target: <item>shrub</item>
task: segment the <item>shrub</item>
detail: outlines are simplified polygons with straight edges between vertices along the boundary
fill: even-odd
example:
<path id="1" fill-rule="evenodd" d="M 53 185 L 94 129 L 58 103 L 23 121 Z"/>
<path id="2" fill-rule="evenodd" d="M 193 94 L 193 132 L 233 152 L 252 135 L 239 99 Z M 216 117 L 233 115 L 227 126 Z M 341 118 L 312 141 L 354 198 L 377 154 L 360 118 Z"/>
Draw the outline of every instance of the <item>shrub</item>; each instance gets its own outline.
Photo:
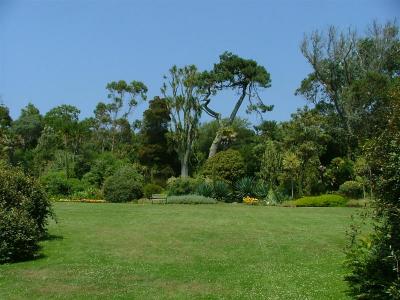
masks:
<path id="1" fill-rule="evenodd" d="M 104 196 L 107 201 L 114 202 L 125 202 L 134 200 L 138 199 L 142 196 L 143 192 L 143 176 L 132 166 L 124 166 L 117 170 L 115 174 L 109 177 L 105 180 L 103 190 Z"/>
<path id="2" fill-rule="evenodd" d="M 209 182 L 203 182 L 197 186 L 196 193 L 199 195 L 206 197 L 213 197 L 214 190 L 212 184 L 208 183 Z"/>
<path id="3" fill-rule="evenodd" d="M 293 201 L 293 204 L 298 207 L 326 207 L 343 206 L 346 204 L 347 200 L 343 197 L 339 195 L 329 194 L 324 194 L 326 195 L 316 196 L 304 197 Z"/>
<path id="4" fill-rule="evenodd" d="M 76 178 L 67 178 L 65 171 L 51 171 L 40 178 L 41 182 L 45 188 L 47 193 L 52 196 L 69 196 L 79 192 L 83 192 L 87 187 L 87 183 L 84 182 Z"/>
<path id="5" fill-rule="evenodd" d="M 354 181 L 345 181 L 339 188 L 339 193 L 347 197 L 354 199 L 358 199 L 363 197 L 363 186 L 360 182 Z"/>
<path id="6" fill-rule="evenodd" d="M 229 186 L 226 182 L 222 181 L 215 181 L 213 184 L 213 198 L 217 199 L 217 200 L 229 202 L 233 201 L 233 199 L 231 197 L 231 192 Z"/>
<path id="7" fill-rule="evenodd" d="M 235 190 L 236 197 L 241 200 L 240 201 L 244 198 L 250 196 L 255 196 L 256 188 L 256 183 L 253 177 L 243 177 L 243 178 L 236 182 L 234 186 Z"/>
<path id="8" fill-rule="evenodd" d="M 167 204 L 216 204 L 218 200 L 209 197 L 205 197 L 200 195 L 191 194 L 193 195 L 168 196 L 167 200 Z"/>
<path id="9" fill-rule="evenodd" d="M 118 159 L 113 153 L 109 152 L 104 152 L 97 157 L 91 164 L 90 171 L 83 176 L 82 180 L 92 185 L 100 188 L 104 184 L 105 179 L 113 175 L 117 170 L 126 165 L 128 162 L 124 160 Z"/>
<path id="10" fill-rule="evenodd" d="M 38 228 L 36 222 L 23 210 L 14 208 L 7 210 L 0 208 L 0 263 L 29 259 L 33 257 L 39 248 L 38 243 L 40 237 Z"/>
<path id="11" fill-rule="evenodd" d="M 7 167 L 0 167 L 0 208 L 7 210 L 14 208 L 17 208 L 27 212 L 27 215 L 33 219 L 37 225 L 39 231 L 44 234 L 47 218 L 52 215 L 52 211 L 50 203 L 43 188 L 34 178 L 24 175 L 23 170 Z"/>
<path id="12" fill-rule="evenodd" d="M 154 194 L 158 194 L 162 192 L 162 187 L 156 184 L 150 183 L 148 184 L 146 184 L 143 189 L 143 193 L 146 198 L 152 198 L 150 197 Z"/>
<path id="13" fill-rule="evenodd" d="M 333 159 L 332 160 L 326 170 L 325 178 L 329 181 L 330 186 L 335 190 L 337 190 L 341 184 L 342 184 L 346 181 L 349 180 L 353 177 L 354 173 L 353 167 L 353 163 L 352 161 L 345 158 L 337 157 Z"/>
<path id="14" fill-rule="evenodd" d="M 61 171 L 52 171 L 40 177 L 41 182 L 45 188 L 47 193 L 52 196 L 58 196 L 63 195 L 65 196 L 70 194 L 70 185 L 66 176 L 65 172 Z"/>
<path id="15" fill-rule="evenodd" d="M 371 204 L 371 200 L 367 199 L 350 199 L 346 204 L 347 207 L 369 207 Z"/>
<path id="16" fill-rule="evenodd" d="M 168 195 L 182 195 L 193 194 L 196 190 L 198 183 L 196 179 L 188 177 L 172 177 L 168 179 L 167 184 L 167 189 Z"/>
<path id="17" fill-rule="evenodd" d="M 247 196 L 243 198 L 243 203 L 247 204 L 248 205 L 257 205 L 259 204 L 259 200 L 258 199 L 254 197 Z"/>
<path id="18" fill-rule="evenodd" d="M 12 168 L 7 166 L 0 166 L 0 262 L 30 258 L 34 256 L 39 248 L 38 243 L 40 238 L 44 236 L 46 232 L 46 228 L 47 218 L 52 215 L 51 205 L 43 189 L 36 180 L 26 175 L 19 169 Z"/>
<path id="19" fill-rule="evenodd" d="M 203 175 L 214 180 L 223 180 L 231 183 L 235 182 L 245 175 L 245 164 L 243 159 L 239 151 L 229 149 L 229 150 L 219 152 L 215 155 L 207 160 L 203 167 L 202 171 Z"/>
<path id="20" fill-rule="evenodd" d="M 270 189 L 268 185 L 262 181 L 260 181 L 256 184 L 254 194 L 257 198 L 262 199 L 267 199 L 269 194 Z"/>
<path id="21" fill-rule="evenodd" d="M 71 196 L 70 198 L 75 199 L 80 199 L 78 200 L 85 199 L 102 200 L 103 198 L 103 194 L 101 190 L 97 188 L 91 187 L 89 187 L 83 191 L 74 192 Z"/>

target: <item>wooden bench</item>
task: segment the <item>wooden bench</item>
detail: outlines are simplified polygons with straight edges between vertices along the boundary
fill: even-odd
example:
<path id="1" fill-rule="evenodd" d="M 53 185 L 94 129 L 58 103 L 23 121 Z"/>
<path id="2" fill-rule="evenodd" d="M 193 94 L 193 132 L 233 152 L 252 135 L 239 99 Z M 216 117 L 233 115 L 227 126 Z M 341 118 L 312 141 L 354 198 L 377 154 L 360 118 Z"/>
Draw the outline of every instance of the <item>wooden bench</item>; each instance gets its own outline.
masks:
<path id="1" fill-rule="evenodd" d="M 151 203 L 154 204 L 166 204 L 167 202 L 167 195 L 163 194 L 153 194 L 151 197 Z"/>

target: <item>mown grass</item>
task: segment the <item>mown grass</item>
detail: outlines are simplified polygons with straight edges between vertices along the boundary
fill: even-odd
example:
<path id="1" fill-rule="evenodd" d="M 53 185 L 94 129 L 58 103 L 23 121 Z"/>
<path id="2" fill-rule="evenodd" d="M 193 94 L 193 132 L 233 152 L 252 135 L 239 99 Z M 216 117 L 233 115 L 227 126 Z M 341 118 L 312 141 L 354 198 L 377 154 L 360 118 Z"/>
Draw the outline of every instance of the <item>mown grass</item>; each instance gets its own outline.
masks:
<path id="1" fill-rule="evenodd" d="M 345 208 L 302 208 L 258 207 L 239 205 L 145 205 L 121 204 L 55 203 L 55 209 L 59 223 L 50 223 L 50 232 L 53 238 L 42 243 L 42 257 L 36 260 L 0 266 L 0 299 L 346 299 L 342 262 L 344 258 L 345 232 L 355 209 Z"/>

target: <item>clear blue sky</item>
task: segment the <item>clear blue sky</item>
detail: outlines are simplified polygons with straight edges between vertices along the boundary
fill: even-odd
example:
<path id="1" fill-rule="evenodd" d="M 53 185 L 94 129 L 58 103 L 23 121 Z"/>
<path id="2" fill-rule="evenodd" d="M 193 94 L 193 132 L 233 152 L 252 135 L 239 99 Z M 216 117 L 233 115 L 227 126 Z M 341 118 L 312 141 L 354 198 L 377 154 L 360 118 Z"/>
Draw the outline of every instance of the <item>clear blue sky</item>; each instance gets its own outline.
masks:
<path id="1" fill-rule="evenodd" d="M 368 24 L 375 20 L 383 23 L 400 15 L 400 0 L 340 0 L 334 1 L 310 0 L 276 1 L 214 0 L 190 1 L 186 0 L 96 1 L 81 0 L 33 1 L 0 0 L 0 89 L 1 101 L 9 107 L 13 118 L 18 116 L 21 108 L 29 102 L 34 103 L 43 113 L 60 104 L 73 104 L 82 110 L 82 117 L 90 116 L 97 102 L 106 100 L 105 83 L 118 79 L 143 81 L 149 88 L 149 99 L 158 94 L 163 81 L 162 77 L 172 65 L 196 64 L 200 69 L 209 69 L 221 53 L 227 50 L 247 58 L 251 58 L 264 65 L 271 74 L 272 86 L 261 94 L 266 103 L 275 105 L 274 111 L 266 115 L 266 119 L 285 120 L 299 107 L 307 104 L 302 98 L 294 96 L 294 91 L 310 70 L 299 50 L 299 44 L 304 34 L 316 29 L 326 29 L 330 24 L 343 28 L 352 26 L 363 32 Z M 233 102 L 232 95 L 225 95 L 213 106 L 227 116 Z M 147 104 L 141 104 L 133 118 L 140 117 Z"/>

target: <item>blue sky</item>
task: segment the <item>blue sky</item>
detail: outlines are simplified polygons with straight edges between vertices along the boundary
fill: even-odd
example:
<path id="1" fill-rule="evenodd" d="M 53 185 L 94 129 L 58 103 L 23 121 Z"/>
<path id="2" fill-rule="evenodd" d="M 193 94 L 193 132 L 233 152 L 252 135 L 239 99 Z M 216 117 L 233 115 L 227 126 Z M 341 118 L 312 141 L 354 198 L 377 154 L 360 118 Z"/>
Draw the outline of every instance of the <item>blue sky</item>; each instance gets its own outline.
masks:
<path id="1" fill-rule="evenodd" d="M 287 120 L 292 112 L 307 103 L 301 98 L 293 95 L 300 82 L 311 70 L 299 50 L 299 44 L 304 34 L 316 29 L 326 29 L 330 24 L 345 28 L 352 26 L 362 33 L 372 21 L 386 22 L 400 16 L 400 3 L 395 0 L 326 0 L 271 1 L 263 0 L 204 0 L 200 1 L 170 0 L 124 1 L 120 0 L 96 1 L 80 0 L 28 1 L 0 0 L 0 101 L 9 107 L 13 118 L 18 116 L 21 108 L 29 102 L 34 103 L 43 113 L 60 104 L 72 104 L 81 109 L 82 117 L 90 116 L 98 102 L 106 100 L 106 84 L 112 80 L 142 80 L 149 88 L 148 98 L 158 95 L 165 74 L 172 65 L 196 64 L 201 70 L 211 68 L 221 53 L 227 50 L 244 57 L 254 59 L 270 72 L 273 86 L 260 94 L 266 103 L 275 105 L 274 111 L 265 115 L 265 119 Z M 235 99 L 235 94 L 223 94 L 212 106 L 227 116 Z M 132 118 L 140 118 L 147 104 L 141 104 Z M 244 108 L 240 113 L 244 116 Z"/>

